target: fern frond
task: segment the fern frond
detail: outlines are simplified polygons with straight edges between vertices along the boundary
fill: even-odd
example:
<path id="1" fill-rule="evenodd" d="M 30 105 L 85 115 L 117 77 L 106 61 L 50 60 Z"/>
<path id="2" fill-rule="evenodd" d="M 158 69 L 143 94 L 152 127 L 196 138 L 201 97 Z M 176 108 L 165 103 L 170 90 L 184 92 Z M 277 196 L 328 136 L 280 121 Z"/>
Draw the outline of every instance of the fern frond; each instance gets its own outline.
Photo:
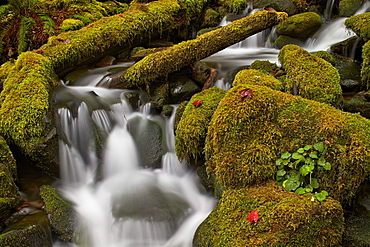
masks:
<path id="1" fill-rule="evenodd" d="M 8 16 L 8 14 L 12 11 L 13 7 L 11 5 L 7 4 L 8 5 L 1 5 L 0 8 L 0 19 L 1 19 Z"/>
<path id="2" fill-rule="evenodd" d="M 45 14 L 39 14 L 39 16 L 40 20 L 44 23 L 43 30 L 44 28 L 44 33 L 46 33 L 50 35 L 53 35 L 56 27 L 56 24 L 53 19 L 49 16 Z"/>
<path id="3" fill-rule="evenodd" d="M 31 31 L 32 25 L 36 24 L 35 20 L 33 18 L 27 17 L 22 17 L 21 22 L 21 23 L 18 35 L 18 53 L 20 53 L 26 51 L 29 46 L 29 40 L 27 37 Z"/>

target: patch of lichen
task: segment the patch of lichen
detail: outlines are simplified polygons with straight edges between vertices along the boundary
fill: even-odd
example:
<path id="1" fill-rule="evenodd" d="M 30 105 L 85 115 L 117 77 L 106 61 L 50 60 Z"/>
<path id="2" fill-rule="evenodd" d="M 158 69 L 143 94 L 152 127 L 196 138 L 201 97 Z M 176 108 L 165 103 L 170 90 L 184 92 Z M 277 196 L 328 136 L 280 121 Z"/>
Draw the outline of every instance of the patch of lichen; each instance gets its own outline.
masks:
<path id="1" fill-rule="evenodd" d="M 61 192 L 56 189 L 48 185 L 43 185 L 40 189 L 40 195 L 44 202 L 44 206 L 45 210 L 48 215 L 49 220 L 53 230 L 57 233 L 59 237 L 65 241 L 72 241 L 73 233 L 75 229 L 76 214 L 71 204 L 62 198 L 59 193 Z"/>
<path id="2" fill-rule="evenodd" d="M 278 57 L 282 66 L 287 72 L 285 82 L 287 85 L 286 91 L 289 91 L 294 87 L 294 83 L 298 90 L 298 95 L 308 99 L 333 105 L 334 106 L 340 106 L 343 100 L 341 87 L 340 84 L 340 76 L 338 70 L 328 62 L 320 58 L 309 53 L 305 50 L 295 45 L 285 45 L 280 51 Z"/>
<path id="3" fill-rule="evenodd" d="M 163 51 L 152 54 L 146 57 L 135 64 L 126 71 L 124 78 L 129 87 L 139 87 L 143 85 L 148 85 L 153 81 L 158 78 L 169 74 L 206 57 L 235 43 L 244 39 L 249 36 L 274 25 L 286 18 L 288 14 L 280 12 L 259 11 L 254 14 L 236 21 L 228 25 L 203 34 L 192 40 L 182 42 Z"/>
<path id="4" fill-rule="evenodd" d="M 348 28 L 349 28 L 354 32 L 366 42 L 370 40 L 370 28 L 368 24 L 370 23 L 370 11 L 365 13 L 353 16 L 350 17 L 346 19 L 344 25 Z"/>
<path id="5" fill-rule="evenodd" d="M 246 1 L 242 0 L 220 0 L 220 2 L 224 8 L 226 8 L 228 12 L 234 13 L 237 14 L 243 13 L 241 12 L 246 9 L 247 3 Z"/>
<path id="6" fill-rule="evenodd" d="M 159 32 L 166 30 L 170 30 L 176 26 L 175 19 L 180 9 L 180 7 L 177 1 L 169 0 L 163 0 L 152 2 L 146 5 L 147 11 L 138 10 L 133 4 L 128 11 L 122 14 L 109 17 L 105 17 L 88 26 L 76 31 L 66 32 L 54 37 L 49 38 L 48 43 L 40 48 L 42 55 L 47 57 L 52 61 L 53 69 L 62 68 L 66 66 L 71 66 L 79 64 L 92 57 L 97 56 L 112 48 L 119 46 L 131 46 L 133 41 L 139 42 L 142 38 L 148 36 L 152 33 Z"/>
<path id="7" fill-rule="evenodd" d="M 0 133 L 6 137 L 11 137 L 16 144 L 27 154 L 31 154 L 37 149 L 37 145 L 41 142 L 43 126 L 43 121 L 49 108 L 49 90 L 51 86 L 56 86 L 58 79 L 52 70 L 48 59 L 38 54 L 31 52 L 27 52 L 21 54 L 16 62 L 13 70 L 13 74 L 8 76 L 3 82 L 3 89 L 0 95 L 0 101 L 1 105 L 0 112 L 1 117 L 0 122 Z"/>
<path id="8" fill-rule="evenodd" d="M 309 36 L 322 26 L 322 22 L 321 16 L 314 12 L 305 12 L 303 13 L 291 16 L 289 16 L 285 22 L 279 23 L 276 27 L 276 32 L 280 35 L 285 35 L 296 38 L 305 38 Z"/>
<path id="9" fill-rule="evenodd" d="M 332 171 L 317 171 L 317 177 L 320 184 L 320 188 L 328 191 L 330 196 L 344 203 L 349 202 L 356 192 L 358 187 L 370 171 L 370 121 L 357 114 L 346 113 L 325 104 L 284 93 L 261 86 L 249 84 L 246 78 L 246 84 L 240 83 L 228 91 L 226 95 L 220 102 L 213 116 L 208 129 L 205 146 L 206 162 L 208 172 L 215 175 L 217 181 L 224 190 L 243 188 L 252 185 L 274 178 L 276 172 L 275 161 L 285 151 L 292 152 L 303 146 L 325 140 L 330 143 L 326 158 L 332 165 Z M 241 98 L 239 91 L 246 88 L 253 90 L 253 98 L 246 97 Z"/>
<path id="10" fill-rule="evenodd" d="M 267 185 L 245 188 L 238 190 L 231 190 L 225 191 L 218 205 L 206 219 L 197 229 L 193 242 L 193 247 L 213 246 L 211 247 L 232 246 L 239 247 L 254 246 L 339 246 L 344 228 L 343 210 L 339 202 L 330 198 L 320 203 L 316 200 L 311 200 L 313 194 L 308 194 L 301 196 L 295 193 L 283 191 L 273 183 L 268 183 Z M 258 212 L 258 223 L 250 223 L 246 217 L 254 210 Z"/>
<path id="11" fill-rule="evenodd" d="M 238 72 L 232 84 L 234 86 L 238 85 L 239 83 L 243 83 L 248 82 L 248 84 L 250 84 L 264 86 L 277 90 L 282 90 L 283 88 L 282 82 L 271 75 L 266 72 L 268 71 L 262 70 L 249 69 L 245 70 L 242 70 Z"/>
<path id="12" fill-rule="evenodd" d="M 176 135 L 175 150 L 177 155 L 180 160 L 188 160 L 203 157 L 203 150 L 208 127 L 211 118 L 219 102 L 225 96 L 226 91 L 217 87 L 213 87 L 203 91 L 194 95 L 186 106 L 176 130 Z M 202 101 L 200 105 L 196 107 L 192 104 L 198 100 Z"/>
<path id="13" fill-rule="evenodd" d="M 255 60 L 250 66 L 249 68 L 252 69 L 261 70 L 265 71 L 269 73 L 272 73 L 279 67 L 275 64 L 277 63 L 271 63 L 270 61 L 266 60 Z"/>

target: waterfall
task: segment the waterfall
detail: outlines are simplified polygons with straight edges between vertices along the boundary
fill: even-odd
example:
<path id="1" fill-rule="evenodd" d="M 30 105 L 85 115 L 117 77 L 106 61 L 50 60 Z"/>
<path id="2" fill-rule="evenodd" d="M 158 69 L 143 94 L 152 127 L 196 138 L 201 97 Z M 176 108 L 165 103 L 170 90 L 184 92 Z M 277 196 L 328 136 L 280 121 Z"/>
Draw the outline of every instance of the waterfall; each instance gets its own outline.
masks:
<path id="1" fill-rule="evenodd" d="M 191 247 L 194 233 L 197 227 L 207 216 L 215 206 L 215 200 L 204 193 L 196 175 L 177 159 L 174 149 L 174 139 L 173 127 L 176 105 L 171 117 L 153 116 L 150 103 L 144 104 L 136 112 L 123 94 L 127 91 L 91 87 L 84 77 L 69 86 L 61 85 L 56 93 L 57 117 L 59 121 L 60 145 L 60 160 L 63 185 L 60 189 L 64 192 L 65 197 L 70 200 L 79 216 L 79 225 L 75 244 L 79 246 L 98 247 L 165 247 Z M 156 124 L 164 137 L 162 167 L 151 168 L 142 166 L 137 144 L 131 130 L 137 127 L 140 134 L 144 133 L 150 124 Z M 100 79 L 91 78 L 92 71 L 86 75 L 96 84 L 105 77 L 97 74 Z M 137 125 L 133 126 L 129 124 L 137 121 Z M 152 138 L 143 136 L 149 142 Z M 53 246 L 61 246 L 60 242 Z"/>
<path id="2" fill-rule="evenodd" d="M 330 20 L 331 16 L 332 16 L 332 12 L 335 2 L 335 0 L 327 0 L 326 9 L 325 7 L 324 17 L 326 20 Z"/>

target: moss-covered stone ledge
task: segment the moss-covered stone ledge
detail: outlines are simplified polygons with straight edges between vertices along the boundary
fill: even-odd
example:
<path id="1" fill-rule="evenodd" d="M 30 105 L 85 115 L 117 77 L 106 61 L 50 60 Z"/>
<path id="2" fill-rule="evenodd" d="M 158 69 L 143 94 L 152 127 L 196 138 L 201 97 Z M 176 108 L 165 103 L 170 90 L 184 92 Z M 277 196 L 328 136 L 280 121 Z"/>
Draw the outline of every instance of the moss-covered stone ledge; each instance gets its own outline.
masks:
<path id="1" fill-rule="evenodd" d="M 279 91 L 283 89 L 283 85 L 281 81 L 277 79 L 273 76 L 267 73 L 267 71 L 261 70 L 251 69 L 247 69 L 245 70 L 241 70 L 241 71 L 237 73 L 232 84 L 234 86 L 245 82 L 246 80 L 250 84 L 265 86 Z"/>
<path id="2" fill-rule="evenodd" d="M 176 137 L 175 148 L 177 156 L 181 160 L 186 159 L 184 160 L 196 159 L 204 157 L 203 150 L 208 127 L 209 123 L 216 108 L 219 102 L 225 95 L 226 91 L 217 87 L 208 89 L 194 95 L 187 104 L 183 113 L 180 121 L 176 129 Z"/>
<path id="3" fill-rule="evenodd" d="M 285 80 L 286 86 L 286 91 L 290 91 L 292 88 L 296 88 L 298 94 L 302 97 L 324 103 L 330 104 L 337 107 L 341 105 L 343 101 L 342 92 L 340 84 L 340 76 L 337 69 L 328 62 L 316 56 L 309 53 L 305 50 L 296 45 L 285 45 L 280 51 L 278 57 L 282 66 L 287 72 Z"/>
<path id="4" fill-rule="evenodd" d="M 2 136 L 0 136 L 0 223 L 7 219 L 15 208 L 20 205 L 22 199 L 18 191 L 18 188 L 15 183 L 18 180 L 15 160 L 10 150 Z M 2 227 L 2 222 L 0 227 Z"/>
<path id="5" fill-rule="evenodd" d="M 249 84 L 247 78 L 244 84 L 239 84 L 229 90 L 214 113 L 207 132 L 205 151 L 207 162 L 208 172 L 215 175 L 217 181 L 224 190 L 244 188 L 274 178 L 276 171 L 275 161 L 285 151 L 292 152 L 303 146 L 326 140 L 329 144 L 325 159 L 332 164 L 332 171 L 317 171 L 320 188 L 328 191 L 330 196 L 343 203 L 348 202 L 355 194 L 358 188 L 370 171 L 370 121 L 362 117 L 358 114 L 346 113 L 328 105 L 277 91 L 266 87 Z M 250 89 L 253 93 L 252 98 L 247 97 L 241 98 L 240 91 L 244 89 Z"/>
<path id="6" fill-rule="evenodd" d="M 268 183 L 267 185 L 241 189 L 225 191 L 218 205 L 206 219 L 197 229 L 193 242 L 193 247 L 201 247 L 210 246 L 214 247 L 229 246 L 237 247 L 276 246 L 286 247 L 287 246 L 339 246 L 341 241 L 344 228 L 343 210 L 339 202 L 330 198 L 320 203 L 316 200 L 312 200 L 312 194 L 308 194 L 301 196 L 295 193 L 283 191 L 273 183 Z M 249 222 L 247 217 L 254 209 L 258 212 L 258 221 L 254 223 Z"/>

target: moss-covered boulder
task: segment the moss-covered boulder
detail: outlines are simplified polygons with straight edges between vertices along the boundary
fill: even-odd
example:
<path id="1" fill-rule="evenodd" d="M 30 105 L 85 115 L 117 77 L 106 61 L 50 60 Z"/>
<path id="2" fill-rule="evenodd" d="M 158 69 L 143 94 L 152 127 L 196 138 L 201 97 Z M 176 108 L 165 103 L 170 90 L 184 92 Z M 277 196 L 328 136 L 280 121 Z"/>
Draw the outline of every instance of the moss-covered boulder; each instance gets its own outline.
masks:
<path id="1" fill-rule="evenodd" d="M 288 92 L 293 87 L 297 87 L 298 95 L 308 99 L 330 104 L 334 106 L 340 106 L 343 100 L 342 95 L 342 91 L 340 85 L 340 76 L 336 68 L 335 68 L 328 62 L 320 58 L 309 53 L 305 50 L 295 45 L 285 45 L 280 51 L 278 57 L 282 66 L 287 72 L 285 81 Z"/>
<path id="2" fill-rule="evenodd" d="M 335 246 L 340 244 L 344 227 L 343 211 L 339 202 L 329 198 L 321 203 L 316 200 L 312 200 L 312 194 L 308 194 L 301 196 L 294 193 L 282 191 L 273 182 L 263 186 L 259 186 L 234 190 L 225 191 L 218 205 L 201 225 L 197 229 L 193 242 L 193 247 L 203 247 L 208 246 L 212 247 L 231 246 L 239 247 L 254 246 Z M 252 223 L 248 221 L 247 217 L 254 210 L 258 212 L 258 221 Z"/>
<path id="3" fill-rule="evenodd" d="M 63 240 L 71 242 L 73 238 L 73 234 L 76 226 L 77 214 L 73 209 L 71 204 L 61 197 L 58 190 L 48 185 L 43 185 L 45 186 L 40 187 L 40 195 L 44 202 L 44 208 L 48 216 L 52 230 Z"/>
<path id="4" fill-rule="evenodd" d="M 358 0 L 340 0 L 339 3 L 338 10 L 339 8 L 339 16 L 344 17 L 352 16 L 361 6 L 363 2 L 364 1 Z"/>
<path id="5" fill-rule="evenodd" d="M 43 211 L 36 214 L 26 216 L 21 220 L 6 230 L 6 232 L 0 235 L 0 246 L 7 247 L 25 246 L 30 247 L 52 247 L 53 245 L 51 235 L 51 231 L 48 219 L 46 214 Z"/>
<path id="6" fill-rule="evenodd" d="M 251 69 L 261 70 L 266 71 L 266 72 L 271 74 L 275 73 L 275 72 L 278 68 L 279 67 L 275 64 L 277 63 L 271 63 L 270 61 L 266 60 L 256 60 L 248 67 Z"/>
<path id="7" fill-rule="evenodd" d="M 180 160 L 185 159 L 185 160 L 198 159 L 204 156 L 203 151 L 204 145 L 209 123 L 216 108 L 219 102 L 225 96 L 226 91 L 217 87 L 208 89 L 194 95 L 187 104 L 176 129 L 176 137 L 175 148 L 177 156 Z"/>
<path id="8" fill-rule="evenodd" d="M 289 16 L 303 12 L 307 6 L 307 5 L 306 1 L 298 0 L 257 0 L 253 2 L 254 9 L 255 8 L 260 8 L 271 7 L 278 11 L 286 12 Z"/>
<path id="9" fill-rule="evenodd" d="M 344 111 L 355 113 L 359 113 L 363 116 L 369 119 L 370 119 L 370 93 L 368 92 L 362 91 L 358 93 L 348 101 L 344 103 L 343 108 Z"/>
<path id="10" fill-rule="evenodd" d="M 273 42 L 274 47 L 278 49 L 280 49 L 284 46 L 288 44 L 292 44 L 300 46 L 303 46 L 305 42 L 300 39 L 295 38 L 285 35 L 279 35 L 277 39 Z"/>
<path id="11" fill-rule="evenodd" d="M 307 38 L 321 27 L 322 23 L 323 23 L 321 17 L 317 13 L 313 12 L 303 12 L 305 13 L 298 14 L 288 17 L 286 21 L 279 23 L 276 27 L 276 31 L 278 35 L 284 35 L 296 38 Z"/>
<path id="12" fill-rule="evenodd" d="M 19 206 L 21 201 L 21 197 L 18 191 L 18 188 L 15 183 L 17 180 L 17 173 L 15 160 L 10 150 L 2 136 L 0 136 L 0 197 L 0 222 L 4 222 L 5 219 L 8 218 L 11 213 L 15 207 Z"/>
<path id="13" fill-rule="evenodd" d="M 226 8 L 228 12 L 237 14 L 241 14 L 244 9 L 245 11 L 246 5 L 247 7 L 247 2 L 243 0 L 220 0 L 220 2 L 224 8 Z"/>
<path id="14" fill-rule="evenodd" d="M 318 171 L 317 176 L 321 188 L 328 191 L 330 196 L 342 202 L 348 202 L 354 195 L 358 187 L 370 171 L 370 140 L 370 121 L 357 114 L 346 113 L 325 104 L 280 92 L 266 87 L 249 84 L 245 77 L 245 84 L 241 83 L 229 90 L 214 113 L 208 129 L 205 148 L 209 173 L 214 174 L 218 182 L 224 190 L 243 188 L 252 185 L 274 178 L 276 172 L 275 161 L 285 151 L 292 152 L 303 146 L 326 140 L 329 144 L 326 160 L 332 164 L 332 171 Z M 253 96 L 241 98 L 240 91 L 247 88 L 252 90 Z"/>
<path id="15" fill-rule="evenodd" d="M 236 86 L 240 84 L 244 84 L 247 80 L 249 85 L 250 84 L 264 86 L 277 90 L 282 90 L 283 87 L 282 82 L 271 75 L 263 71 L 254 69 L 246 69 L 248 70 L 243 70 L 238 73 L 235 78 L 232 85 Z"/>

